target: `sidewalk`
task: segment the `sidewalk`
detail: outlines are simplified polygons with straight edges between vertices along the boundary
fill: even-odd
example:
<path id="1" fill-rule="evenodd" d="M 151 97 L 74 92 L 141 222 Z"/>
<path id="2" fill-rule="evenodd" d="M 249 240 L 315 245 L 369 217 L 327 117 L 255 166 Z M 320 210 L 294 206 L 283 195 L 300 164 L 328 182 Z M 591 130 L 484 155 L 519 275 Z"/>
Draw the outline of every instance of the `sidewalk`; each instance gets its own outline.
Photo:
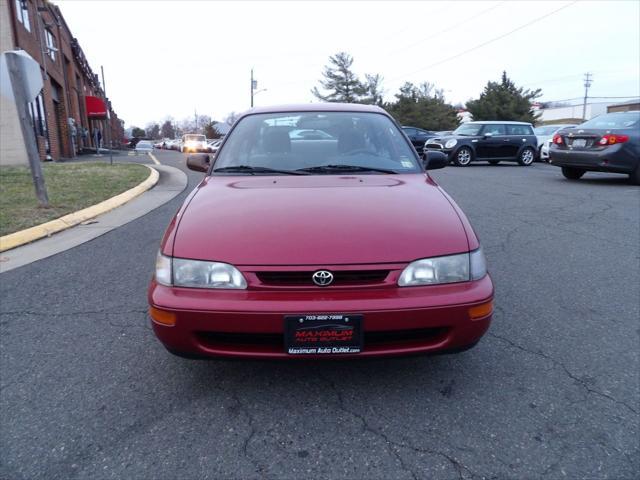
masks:
<path id="1" fill-rule="evenodd" d="M 85 225 L 81 224 L 35 242 L 0 253 L 0 274 L 44 258 L 57 254 L 93 239 L 130 222 L 144 215 L 166 203 L 182 192 L 187 186 L 187 175 L 179 169 L 164 165 L 156 165 L 152 167 L 159 172 L 159 179 L 155 187 L 147 191 L 124 205 L 104 214 L 97 216 Z"/>

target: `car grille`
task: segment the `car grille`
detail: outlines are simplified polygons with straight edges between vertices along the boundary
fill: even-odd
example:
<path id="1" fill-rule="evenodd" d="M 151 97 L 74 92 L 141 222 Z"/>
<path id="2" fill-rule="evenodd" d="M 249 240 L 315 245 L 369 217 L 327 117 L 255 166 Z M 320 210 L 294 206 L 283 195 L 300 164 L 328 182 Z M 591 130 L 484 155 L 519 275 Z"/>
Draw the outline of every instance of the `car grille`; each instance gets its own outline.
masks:
<path id="1" fill-rule="evenodd" d="M 284 335 L 280 333 L 255 333 L 209 332 L 196 332 L 197 339 L 206 347 L 213 348 L 230 348 L 235 347 L 254 348 L 263 350 L 284 351 Z M 377 347 L 391 347 L 404 345 L 417 344 L 421 345 L 439 342 L 448 333 L 450 329 L 446 327 L 429 328 L 405 330 L 364 331 L 364 346 L 365 350 Z"/>
<path id="2" fill-rule="evenodd" d="M 442 150 L 443 148 L 442 144 L 436 143 L 430 143 L 425 145 L 425 149 L 432 150 Z"/>
<path id="3" fill-rule="evenodd" d="M 254 272 L 262 285 L 285 286 L 316 286 L 313 282 L 312 278 L 313 274 L 316 270 L 311 271 L 272 271 Z M 330 286 L 342 286 L 367 285 L 383 283 L 389 274 L 389 270 L 349 270 L 347 271 L 332 271 L 334 279 Z"/>

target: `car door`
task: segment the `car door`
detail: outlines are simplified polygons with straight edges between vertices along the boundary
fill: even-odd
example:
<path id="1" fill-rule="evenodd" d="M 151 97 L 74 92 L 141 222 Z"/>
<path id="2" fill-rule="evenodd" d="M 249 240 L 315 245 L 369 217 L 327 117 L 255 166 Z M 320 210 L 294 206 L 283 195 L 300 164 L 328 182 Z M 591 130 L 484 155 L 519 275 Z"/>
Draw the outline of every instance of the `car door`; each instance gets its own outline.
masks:
<path id="1" fill-rule="evenodd" d="M 532 128 L 527 125 L 509 124 L 506 125 L 507 133 L 507 138 L 508 140 L 505 145 L 505 156 L 511 158 L 516 158 L 524 145 L 530 145 L 535 143 L 534 148 L 537 148 L 537 139 L 534 134 Z"/>
<path id="2" fill-rule="evenodd" d="M 507 142 L 506 130 L 504 124 L 486 124 L 480 133 L 480 137 L 476 140 L 472 140 L 472 142 L 476 143 L 476 159 L 487 159 L 504 158 L 506 154 L 505 147 L 505 142 Z"/>

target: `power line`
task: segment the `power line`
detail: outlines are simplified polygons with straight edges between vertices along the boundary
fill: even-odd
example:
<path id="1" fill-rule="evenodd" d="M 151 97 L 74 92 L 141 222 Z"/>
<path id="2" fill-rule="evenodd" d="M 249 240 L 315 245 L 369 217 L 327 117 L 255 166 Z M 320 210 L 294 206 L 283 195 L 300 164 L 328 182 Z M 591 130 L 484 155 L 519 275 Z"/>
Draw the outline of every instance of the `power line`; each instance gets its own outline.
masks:
<path id="1" fill-rule="evenodd" d="M 457 30 L 459 26 L 475 19 L 495 9 L 505 3 L 505 1 L 502 1 L 464 20 L 457 22 L 453 24 L 449 27 L 414 42 L 401 48 L 395 49 L 390 51 L 386 53 L 387 56 L 392 54 L 396 52 L 402 51 L 413 47 L 422 43 L 426 41 L 434 38 L 442 34 L 453 30 Z"/>
<path id="2" fill-rule="evenodd" d="M 554 14 L 579 2 L 575 0 L 549 13 L 539 17 L 506 33 L 491 39 L 482 43 L 457 54 L 434 63 L 416 70 L 391 79 L 391 81 L 405 78 L 414 74 L 434 67 L 460 57 L 494 42 L 504 38 L 518 31 L 528 27 Z"/>

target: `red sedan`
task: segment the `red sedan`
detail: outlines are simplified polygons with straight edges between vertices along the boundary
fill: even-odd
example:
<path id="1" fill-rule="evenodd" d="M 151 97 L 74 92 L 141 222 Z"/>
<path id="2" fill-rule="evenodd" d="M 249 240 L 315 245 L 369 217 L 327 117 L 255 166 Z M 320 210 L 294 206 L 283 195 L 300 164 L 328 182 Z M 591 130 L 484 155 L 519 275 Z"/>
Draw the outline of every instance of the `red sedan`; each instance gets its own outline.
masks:
<path id="1" fill-rule="evenodd" d="M 162 241 L 148 294 L 153 330 L 169 351 L 185 357 L 306 358 L 385 356 L 462 351 L 474 346 L 488 329 L 493 311 L 493 286 L 477 236 L 459 207 L 431 178 L 426 170 L 445 167 L 447 160 L 441 152 L 430 152 L 423 162 L 397 124 L 384 110 L 370 105 L 313 104 L 253 109 L 239 119 L 222 144 L 212 164 L 207 154 L 191 155 L 187 161 L 190 168 L 207 172 L 205 178 L 187 199 L 170 224 Z M 301 129 L 317 131 L 317 135 L 302 137 L 290 134 Z"/>

